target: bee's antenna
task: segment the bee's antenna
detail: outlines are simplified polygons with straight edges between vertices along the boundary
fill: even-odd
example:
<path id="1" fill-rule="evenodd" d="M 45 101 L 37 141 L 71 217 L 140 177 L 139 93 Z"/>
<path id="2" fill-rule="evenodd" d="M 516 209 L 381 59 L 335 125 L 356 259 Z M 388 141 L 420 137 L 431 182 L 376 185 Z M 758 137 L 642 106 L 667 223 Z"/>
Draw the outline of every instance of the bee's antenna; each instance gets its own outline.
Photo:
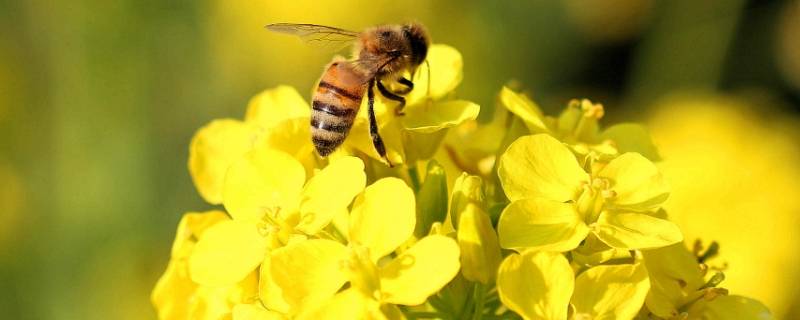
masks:
<path id="1" fill-rule="evenodd" d="M 431 98 L 430 90 L 431 84 L 431 70 L 429 62 L 430 61 L 426 59 L 424 62 L 426 63 L 427 69 L 427 83 L 427 94 L 428 98 Z"/>

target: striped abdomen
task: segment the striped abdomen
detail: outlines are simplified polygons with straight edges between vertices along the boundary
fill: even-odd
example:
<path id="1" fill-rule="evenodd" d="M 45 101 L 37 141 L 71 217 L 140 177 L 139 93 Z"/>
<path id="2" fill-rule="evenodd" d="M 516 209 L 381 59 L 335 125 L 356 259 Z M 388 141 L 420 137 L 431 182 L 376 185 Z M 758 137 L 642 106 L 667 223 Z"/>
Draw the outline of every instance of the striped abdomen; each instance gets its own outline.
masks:
<path id="1" fill-rule="evenodd" d="M 332 63 L 323 74 L 312 100 L 311 127 L 312 141 L 318 153 L 322 156 L 327 156 L 342 144 L 348 133 L 358 112 L 366 86 L 365 77 L 355 70 L 350 62 L 341 61 Z"/>

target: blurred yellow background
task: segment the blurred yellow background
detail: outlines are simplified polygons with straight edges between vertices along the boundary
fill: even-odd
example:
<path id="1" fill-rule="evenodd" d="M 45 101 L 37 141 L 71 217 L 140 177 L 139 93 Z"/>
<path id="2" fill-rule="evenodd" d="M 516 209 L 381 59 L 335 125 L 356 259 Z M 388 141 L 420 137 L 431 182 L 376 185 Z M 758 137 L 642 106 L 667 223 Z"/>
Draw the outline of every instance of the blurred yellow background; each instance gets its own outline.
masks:
<path id="1" fill-rule="evenodd" d="M 729 265 L 723 288 L 764 301 L 779 318 L 800 318 L 798 256 L 800 252 L 800 160 L 798 120 L 800 113 L 800 2 L 746 0 L 444 1 L 221 1 L 51 1 L 0 1 L 0 293 L 0 312 L 6 319 L 155 319 L 148 294 L 165 267 L 177 222 L 183 212 L 210 209 L 195 192 L 186 168 L 189 140 L 196 129 L 215 118 L 242 117 L 247 100 L 265 88 L 287 83 L 309 94 L 324 65 L 336 53 L 307 46 L 293 38 L 264 31 L 264 24 L 278 22 L 318 23 L 356 30 L 375 24 L 420 21 L 428 27 L 434 41 L 452 45 L 463 53 L 465 78 L 457 94 L 481 104 L 489 116 L 499 88 L 514 80 L 551 114 L 572 98 L 584 97 L 604 103 L 608 122 L 637 121 L 649 123 L 664 160 L 661 165 L 674 189 L 667 209 L 685 231 L 687 242 L 719 240 L 722 254 L 711 265 Z"/>

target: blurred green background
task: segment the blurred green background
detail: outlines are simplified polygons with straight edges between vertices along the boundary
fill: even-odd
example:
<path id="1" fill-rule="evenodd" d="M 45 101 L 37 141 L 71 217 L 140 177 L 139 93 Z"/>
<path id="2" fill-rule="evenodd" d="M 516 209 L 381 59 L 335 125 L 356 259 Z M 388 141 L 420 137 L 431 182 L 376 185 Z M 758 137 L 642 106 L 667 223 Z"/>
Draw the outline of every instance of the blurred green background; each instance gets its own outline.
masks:
<path id="1" fill-rule="evenodd" d="M 799 1 L 690 0 L 448 1 L 290 1 L 90 1 L 1 0 L 0 5 L 0 318 L 10 319 L 155 319 L 148 294 L 167 264 L 173 234 L 182 212 L 211 209 L 195 192 L 186 167 L 189 141 L 195 130 L 215 118 L 242 117 L 247 100 L 261 90 L 287 83 L 308 94 L 332 55 L 290 37 L 266 32 L 262 25 L 275 22 L 319 23 L 357 30 L 375 24 L 419 20 L 428 27 L 434 41 L 453 45 L 463 53 L 465 78 L 457 94 L 491 109 L 500 86 L 510 83 L 527 92 L 550 113 L 558 111 L 569 98 L 586 97 L 605 104 L 608 124 L 629 119 L 651 123 L 658 143 L 668 148 L 665 160 L 679 159 L 686 141 L 709 141 L 693 149 L 693 158 L 711 151 L 726 165 L 719 175 L 743 177 L 734 181 L 693 176 L 672 185 L 696 187 L 695 197 L 678 196 L 674 207 L 694 209 L 702 201 L 704 210 L 677 217 L 689 235 L 722 241 L 722 256 L 729 255 L 731 291 L 764 300 L 780 318 L 800 318 L 797 296 L 800 229 L 798 194 L 797 116 L 800 111 L 800 5 Z M 684 117 L 701 125 L 685 127 Z M 726 247 L 725 239 L 745 239 Z M 725 208 L 740 201 L 749 207 Z M 722 113 L 694 112 L 705 107 Z M 720 184 L 735 187 L 716 191 Z M 714 141 L 706 132 L 723 137 Z M 723 192 L 728 199 L 713 198 Z"/>

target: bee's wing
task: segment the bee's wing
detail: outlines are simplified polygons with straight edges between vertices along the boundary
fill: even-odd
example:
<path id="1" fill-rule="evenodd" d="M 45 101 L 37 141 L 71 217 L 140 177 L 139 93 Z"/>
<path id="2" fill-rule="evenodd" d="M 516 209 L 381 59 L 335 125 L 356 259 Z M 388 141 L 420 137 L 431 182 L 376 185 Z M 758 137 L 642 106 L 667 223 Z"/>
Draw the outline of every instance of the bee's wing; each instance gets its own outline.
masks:
<path id="1" fill-rule="evenodd" d="M 353 42 L 358 35 L 358 32 L 351 31 L 333 27 L 310 24 L 276 23 L 265 26 L 269 31 L 294 35 L 299 37 L 305 42 L 314 46 L 334 48 L 338 50 Z"/>

